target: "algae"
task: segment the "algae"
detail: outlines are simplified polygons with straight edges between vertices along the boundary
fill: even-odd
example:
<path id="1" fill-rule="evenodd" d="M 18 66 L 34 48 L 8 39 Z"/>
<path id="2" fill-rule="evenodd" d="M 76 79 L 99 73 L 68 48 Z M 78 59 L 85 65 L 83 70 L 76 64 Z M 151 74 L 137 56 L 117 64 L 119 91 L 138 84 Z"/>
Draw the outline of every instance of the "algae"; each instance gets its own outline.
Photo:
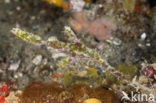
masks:
<path id="1" fill-rule="evenodd" d="M 86 75 L 82 77 L 80 77 L 77 73 L 71 72 L 67 72 L 65 73 L 63 82 L 64 86 L 68 86 L 74 84 L 87 84 L 85 85 L 93 84 L 97 84 L 98 85 L 102 83 L 102 76 L 101 78 L 98 74 L 98 71 L 94 68 L 89 68 L 87 71 L 87 75 Z"/>
<path id="2" fill-rule="evenodd" d="M 136 0 L 124 0 L 124 8 L 129 12 L 133 12 L 135 8 L 135 6 Z"/>
<path id="3" fill-rule="evenodd" d="M 127 66 L 129 65 L 118 65 L 116 68 L 117 70 L 125 75 L 131 76 L 129 77 L 132 78 L 137 74 L 138 70 L 137 66 L 135 65 Z"/>
<path id="4" fill-rule="evenodd" d="M 66 72 L 64 75 L 64 77 L 63 82 L 64 86 L 68 86 L 68 85 L 72 84 L 73 81 L 72 80 L 74 74 L 71 72 Z"/>
<path id="5" fill-rule="evenodd" d="M 105 73 L 106 79 L 107 81 L 112 84 L 112 83 L 116 83 L 117 82 L 117 78 L 112 74 L 108 72 Z"/>

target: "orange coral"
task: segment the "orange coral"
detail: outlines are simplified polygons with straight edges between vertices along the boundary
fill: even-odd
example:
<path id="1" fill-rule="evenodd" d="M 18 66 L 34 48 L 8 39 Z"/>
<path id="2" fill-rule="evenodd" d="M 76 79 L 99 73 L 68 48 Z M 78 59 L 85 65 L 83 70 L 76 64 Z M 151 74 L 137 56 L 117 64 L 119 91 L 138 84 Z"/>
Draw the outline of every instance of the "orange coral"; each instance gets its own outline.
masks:
<path id="1" fill-rule="evenodd" d="M 93 1 L 91 0 L 85 0 L 86 2 L 91 3 Z"/>
<path id="2" fill-rule="evenodd" d="M 90 88 L 89 86 L 82 84 L 76 84 L 66 88 L 62 88 L 64 87 L 56 82 L 50 83 L 52 84 L 47 84 L 37 83 L 38 86 L 37 87 L 35 82 L 26 87 L 23 92 L 21 96 L 20 97 L 20 102 L 18 103 L 33 103 L 31 102 L 40 103 L 83 103 L 83 101 L 87 99 L 87 97 L 92 98 L 96 98 L 97 99 L 103 103 L 119 103 L 119 100 L 116 94 L 111 91 L 107 90 L 104 89 L 100 87 L 96 88 Z M 87 96 L 86 98 L 85 96 L 86 94 Z"/>
<path id="3" fill-rule="evenodd" d="M 53 78 L 61 78 L 63 76 L 60 74 L 55 74 L 54 73 Z"/>

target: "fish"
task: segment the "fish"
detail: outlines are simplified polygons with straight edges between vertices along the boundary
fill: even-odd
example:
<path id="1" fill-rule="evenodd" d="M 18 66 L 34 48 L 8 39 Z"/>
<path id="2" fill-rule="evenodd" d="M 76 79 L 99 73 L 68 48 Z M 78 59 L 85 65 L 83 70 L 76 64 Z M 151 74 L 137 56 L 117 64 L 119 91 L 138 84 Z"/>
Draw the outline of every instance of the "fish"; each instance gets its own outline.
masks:
<path id="1" fill-rule="evenodd" d="M 44 0 L 44 1 L 56 6 L 59 7 L 64 8 L 62 9 L 67 10 L 69 8 L 68 5 L 69 4 L 64 3 L 64 0 Z"/>

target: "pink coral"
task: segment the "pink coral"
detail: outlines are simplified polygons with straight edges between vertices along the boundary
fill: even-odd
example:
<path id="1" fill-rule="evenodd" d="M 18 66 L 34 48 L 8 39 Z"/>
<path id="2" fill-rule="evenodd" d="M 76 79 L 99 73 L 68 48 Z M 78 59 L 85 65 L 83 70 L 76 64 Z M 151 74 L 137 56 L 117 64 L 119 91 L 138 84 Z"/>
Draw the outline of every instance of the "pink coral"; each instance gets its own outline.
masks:
<path id="1" fill-rule="evenodd" d="M 144 75 L 148 77 L 153 78 L 156 73 L 156 70 L 151 66 L 147 66 L 143 71 Z"/>
<path id="2" fill-rule="evenodd" d="M 110 19 L 106 18 L 94 19 L 96 20 L 89 21 L 85 18 L 82 12 L 77 13 L 75 15 L 75 19 L 72 19 L 70 22 L 71 25 L 76 31 L 81 32 L 88 32 L 93 35 L 97 37 L 99 40 L 103 40 L 110 39 L 112 36 L 112 31 L 115 31 L 117 28 L 116 24 L 111 21 Z"/>

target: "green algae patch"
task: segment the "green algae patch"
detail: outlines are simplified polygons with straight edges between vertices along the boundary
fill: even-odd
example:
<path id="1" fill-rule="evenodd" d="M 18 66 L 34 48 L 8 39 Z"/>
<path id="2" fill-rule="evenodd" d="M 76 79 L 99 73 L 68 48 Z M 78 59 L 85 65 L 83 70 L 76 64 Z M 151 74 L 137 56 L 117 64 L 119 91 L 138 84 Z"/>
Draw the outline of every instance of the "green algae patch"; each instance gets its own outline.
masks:
<path id="1" fill-rule="evenodd" d="M 59 65 L 63 68 L 67 66 L 70 61 L 70 60 L 71 59 L 67 58 L 63 60 L 62 60 L 60 64 Z"/>
<path id="2" fill-rule="evenodd" d="M 81 84 L 92 85 L 93 84 L 98 85 L 102 83 L 102 77 L 99 76 L 98 71 L 94 68 L 90 68 L 87 70 L 87 74 L 82 76 L 79 76 L 78 73 L 72 72 L 67 72 L 64 74 L 64 78 L 63 82 L 64 86 L 68 86 L 74 84 Z"/>
<path id="3" fill-rule="evenodd" d="M 88 73 L 88 77 L 91 78 L 98 78 L 99 76 L 96 69 L 94 68 L 89 68 L 87 72 Z"/>
<path id="4" fill-rule="evenodd" d="M 114 75 L 108 72 L 105 73 L 106 79 L 110 84 L 115 83 L 117 83 L 118 80 L 117 79 Z"/>
<path id="5" fill-rule="evenodd" d="M 125 9 L 129 12 L 133 12 L 135 8 L 136 0 L 124 0 L 124 9 Z"/>
<path id="6" fill-rule="evenodd" d="M 69 84 L 72 84 L 73 80 L 72 82 L 73 79 L 72 79 L 74 75 L 72 72 L 67 72 L 64 74 L 64 78 L 63 83 L 65 86 L 71 85 Z"/>
<path id="7" fill-rule="evenodd" d="M 89 68 L 87 72 L 88 77 L 89 81 L 93 83 L 94 82 L 98 83 L 96 84 L 101 84 L 102 82 L 102 77 L 100 77 L 96 68 Z"/>
<path id="8" fill-rule="evenodd" d="M 131 76 L 129 77 L 132 78 L 137 74 L 138 70 L 137 66 L 135 65 L 128 66 L 126 65 L 118 65 L 116 68 L 117 70 L 125 75 Z"/>

